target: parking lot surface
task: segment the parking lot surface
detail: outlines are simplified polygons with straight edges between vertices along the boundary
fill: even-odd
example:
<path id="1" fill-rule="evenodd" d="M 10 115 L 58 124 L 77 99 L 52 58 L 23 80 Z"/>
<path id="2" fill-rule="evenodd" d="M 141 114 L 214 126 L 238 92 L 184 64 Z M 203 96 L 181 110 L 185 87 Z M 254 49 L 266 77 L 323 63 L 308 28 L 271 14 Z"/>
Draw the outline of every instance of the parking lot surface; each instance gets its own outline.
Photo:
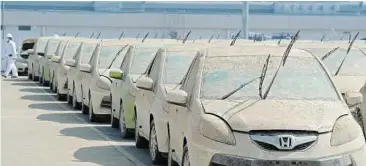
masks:
<path id="1" fill-rule="evenodd" d="M 93 166 L 97 165 L 110 166 L 152 165 L 147 149 L 142 150 L 134 148 L 134 140 L 124 140 L 119 137 L 118 130 L 111 128 L 109 124 L 89 123 L 86 115 L 74 110 L 64 102 L 57 101 L 55 94 L 50 91 L 48 87 L 41 87 L 39 84 L 29 80 L 25 77 L 21 77 L 16 79 L 1 80 L 1 118 L 2 150 L 1 154 L 2 161 L 1 165 L 8 166 L 79 166 Z"/>

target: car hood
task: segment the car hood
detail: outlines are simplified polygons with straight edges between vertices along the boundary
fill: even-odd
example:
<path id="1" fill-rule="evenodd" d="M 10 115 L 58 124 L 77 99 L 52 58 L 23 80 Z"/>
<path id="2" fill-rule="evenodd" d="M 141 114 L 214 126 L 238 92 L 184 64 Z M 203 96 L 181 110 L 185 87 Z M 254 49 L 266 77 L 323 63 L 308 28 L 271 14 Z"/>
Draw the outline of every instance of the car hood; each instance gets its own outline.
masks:
<path id="1" fill-rule="evenodd" d="M 322 132 L 326 132 L 331 131 L 335 122 L 341 115 L 348 114 L 347 107 L 342 101 L 312 101 L 290 100 L 245 100 L 236 101 L 214 100 L 203 100 L 202 103 L 206 113 L 210 113 L 221 117 L 228 122 L 232 129 L 238 131 L 247 132 L 255 130 L 302 130 Z"/>
<path id="2" fill-rule="evenodd" d="M 333 79 L 336 86 L 340 91 L 342 93 L 344 93 L 348 91 L 355 92 L 359 92 L 361 88 L 365 85 L 366 80 L 366 76 L 334 76 Z"/>

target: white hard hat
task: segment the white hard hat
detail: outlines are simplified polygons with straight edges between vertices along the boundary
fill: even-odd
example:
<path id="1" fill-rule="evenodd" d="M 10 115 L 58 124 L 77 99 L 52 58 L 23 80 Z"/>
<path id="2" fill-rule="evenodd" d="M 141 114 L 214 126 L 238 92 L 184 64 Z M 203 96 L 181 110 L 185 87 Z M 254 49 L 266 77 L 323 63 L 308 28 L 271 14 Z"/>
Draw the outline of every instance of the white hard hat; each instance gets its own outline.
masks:
<path id="1" fill-rule="evenodd" d="M 9 38 L 13 38 L 12 34 L 8 33 L 7 33 L 6 37 Z"/>

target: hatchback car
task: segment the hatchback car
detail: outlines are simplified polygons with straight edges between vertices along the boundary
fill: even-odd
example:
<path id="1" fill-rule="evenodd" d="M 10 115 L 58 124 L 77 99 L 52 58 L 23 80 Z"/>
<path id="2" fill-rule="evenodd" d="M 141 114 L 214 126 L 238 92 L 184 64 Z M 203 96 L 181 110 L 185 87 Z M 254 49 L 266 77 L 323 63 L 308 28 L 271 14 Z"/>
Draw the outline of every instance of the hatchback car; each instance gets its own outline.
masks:
<path id="1" fill-rule="evenodd" d="M 100 42 L 100 40 L 92 39 L 88 40 L 83 40 L 83 41 L 79 48 L 77 52 L 72 59 L 68 59 L 65 64 L 70 67 L 67 73 L 68 92 L 67 99 L 68 103 L 72 105 L 74 109 L 81 109 L 81 105 L 82 101 L 81 95 L 82 91 L 81 86 L 81 79 L 85 73 L 80 71 L 80 65 L 83 64 L 88 64 L 92 56 L 92 55 L 96 48 L 98 43 Z"/>
<path id="2" fill-rule="evenodd" d="M 34 49 L 33 48 L 37 40 L 38 39 L 27 39 L 23 41 L 19 50 L 20 50 L 20 52 L 18 57 L 16 60 L 15 64 L 19 75 L 28 75 L 28 61 L 27 63 L 30 53 L 31 55 L 34 51 Z"/>
<path id="3" fill-rule="evenodd" d="M 241 49 L 210 49 L 199 52 L 198 57 L 191 66 L 179 89 L 168 91 L 166 98 L 169 104 L 164 106 L 168 113 L 169 143 L 169 162 L 174 161 L 182 165 L 192 165 L 196 166 L 211 165 L 366 165 L 364 158 L 366 151 L 364 136 L 360 127 L 351 114 L 345 102 L 333 83 L 331 77 L 320 60 L 306 51 L 295 49 L 290 51 L 282 47 L 266 47 Z"/>
<path id="4" fill-rule="evenodd" d="M 28 63 L 28 78 L 34 80 L 34 81 L 38 81 L 40 76 L 40 67 L 39 65 L 41 57 L 42 59 L 45 55 L 45 48 L 48 41 L 48 40 L 53 37 L 39 37 L 34 47 L 34 51 L 33 51 L 29 54 Z"/>

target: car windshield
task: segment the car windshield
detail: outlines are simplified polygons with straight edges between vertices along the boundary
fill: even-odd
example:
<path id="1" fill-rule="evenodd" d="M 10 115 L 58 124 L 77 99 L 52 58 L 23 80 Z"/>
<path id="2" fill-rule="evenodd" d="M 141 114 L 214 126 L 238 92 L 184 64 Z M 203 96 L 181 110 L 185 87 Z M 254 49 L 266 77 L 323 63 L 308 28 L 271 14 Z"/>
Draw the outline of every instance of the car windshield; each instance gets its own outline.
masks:
<path id="1" fill-rule="evenodd" d="M 149 65 L 156 54 L 159 48 L 160 47 L 156 47 L 154 48 L 136 48 L 134 53 L 135 53 L 134 57 L 133 58 L 131 67 L 130 72 L 132 74 L 143 74 L 146 70 Z"/>
<path id="2" fill-rule="evenodd" d="M 60 42 L 59 40 L 49 40 L 47 50 L 47 54 L 55 54 L 57 48 Z"/>
<path id="3" fill-rule="evenodd" d="M 165 59 L 164 78 L 164 84 L 179 84 L 183 78 L 191 64 L 194 58 L 195 52 L 168 52 L 167 54 L 167 58 Z"/>
<path id="4" fill-rule="evenodd" d="M 42 52 L 42 54 L 45 50 L 45 49 L 48 39 L 40 39 L 39 41 L 38 39 L 37 47 L 36 51 L 38 52 Z"/>
<path id="5" fill-rule="evenodd" d="M 83 50 L 82 56 L 81 59 L 81 63 L 84 64 L 88 63 L 90 61 L 90 57 L 91 58 L 93 53 L 96 48 L 97 44 L 85 44 Z"/>
<path id="6" fill-rule="evenodd" d="M 81 43 L 79 42 L 70 42 L 67 47 L 64 53 L 64 59 L 70 59 L 75 56 L 76 53 Z"/>
<path id="7" fill-rule="evenodd" d="M 338 74 L 338 76 L 366 76 L 366 54 L 365 56 L 363 52 L 358 49 L 351 49 L 351 50 L 345 60 Z M 334 52 L 325 59 L 324 58 L 323 62 L 328 69 L 331 74 L 334 75 L 339 67 L 347 51 L 347 49 L 340 48 Z M 325 55 L 329 49 L 307 49 L 315 55 L 319 57 L 321 57 Z"/>
<path id="8" fill-rule="evenodd" d="M 121 49 L 126 46 L 125 45 L 121 46 L 122 45 L 113 45 L 109 46 L 102 46 L 101 51 L 99 57 L 98 65 L 99 69 L 107 69 L 109 66 L 111 62 L 114 58 L 120 49 Z"/>
<path id="9" fill-rule="evenodd" d="M 282 67 L 277 76 L 268 95 L 267 100 L 275 99 L 288 100 L 339 100 L 335 89 L 325 71 L 316 59 L 312 57 L 298 57 L 289 55 L 287 59 L 286 64 Z M 253 56 L 207 57 L 205 64 L 203 74 L 201 92 L 201 98 L 206 99 L 221 99 L 221 97 L 245 83 L 247 83 L 261 75 L 262 69 L 267 57 L 267 56 Z M 229 97 L 228 100 L 237 100 L 260 99 L 259 92 L 259 79 L 256 79 Z M 278 56 L 272 56 L 269 62 L 266 76 L 263 85 L 263 89 L 267 88 L 274 74 L 277 69 L 282 57 Z"/>

